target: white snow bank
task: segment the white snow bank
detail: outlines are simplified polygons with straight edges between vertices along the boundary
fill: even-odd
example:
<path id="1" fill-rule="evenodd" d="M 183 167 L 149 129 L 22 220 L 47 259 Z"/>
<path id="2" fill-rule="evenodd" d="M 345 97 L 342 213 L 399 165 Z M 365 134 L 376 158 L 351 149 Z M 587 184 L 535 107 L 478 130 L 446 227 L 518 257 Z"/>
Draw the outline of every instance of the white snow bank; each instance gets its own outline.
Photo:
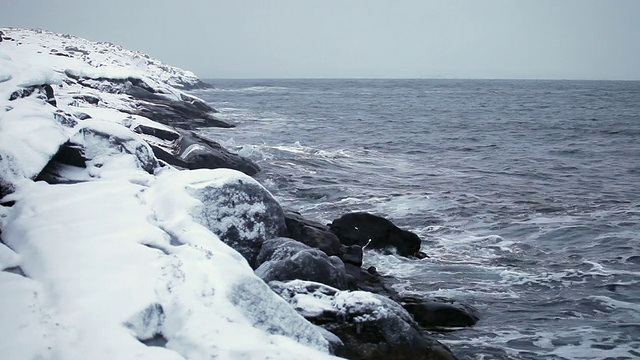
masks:
<path id="1" fill-rule="evenodd" d="M 68 130 L 55 120 L 53 107 L 45 104 L 42 100 L 31 97 L 18 99 L 10 103 L 13 108 L 7 109 L 2 107 L 2 103 L 0 100 L 0 182 L 5 182 L 2 187 L 15 188 L 20 183 L 37 175 L 57 151 L 62 144 L 69 139 Z"/>
<path id="2" fill-rule="evenodd" d="M 107 79 L 117 79 L 119 80 L 131 78 L 136 79 L 145 79 L 144 73 L 139 70 L 120 66 L 108 65 L 109 66 L 93 67 L 87 66 L 76 69 L 66 69 L 66 73 L 76 77 L 84 77 L 94 79 L 106 78 Z"/>
<path id="3" fill-rule="evenodd" d="M 19 266 L 20 262 L 20 257 L 8 247 L 1 243 L 0 244 L 0 271 L 10 268 Z"/>
<path id="4" fill-rule="evenodd" d="M 212 171 L 179 172 L 169 170 L 161 173 L 157 181 L 147 174 L 150 186 L 133 184 L 125 179 L 100 180 L 70 185 L 52 185 L 37 183 L 26 185 L 11 196 L 16 202 L 4 220 L 2 240 L 22 258 L 21 267 L 29 279 L 13 274 L 2 273 L 0 288 L 2 294 L 0 308 L 0 347 L 10 352 L 2 354 L 12 359 L 30 359 L 40 357 L 50 359 L 208 359 L 216 357 L 224 359 L 325 359 L 328 345 L 317 328 L 305 320 L 255 276 L 244 259 L 191 217 L 190 212 L 199 202 L 188 194 L 183 185 L 190 182 L 197 186 L 223 180 L 228 173 Z M 137 339 L 145 340 L 159 333 L 167 340 L 165 347 L 147 346 Z M 27 346 L 10 346 L 6 344 L 31 344 Z"/>

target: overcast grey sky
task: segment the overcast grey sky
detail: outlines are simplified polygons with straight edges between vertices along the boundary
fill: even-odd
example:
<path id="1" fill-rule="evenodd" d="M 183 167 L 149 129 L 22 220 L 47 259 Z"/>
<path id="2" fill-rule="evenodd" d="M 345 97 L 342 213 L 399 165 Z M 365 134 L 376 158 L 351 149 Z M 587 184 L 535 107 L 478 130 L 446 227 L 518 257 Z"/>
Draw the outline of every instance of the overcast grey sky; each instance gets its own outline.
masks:
<path id="1" fill-rule="evenodd" d="M 202 78 L 301 78 L 383 77 L 388 78 L 552 78 L 575 79 L 640 79 L 640 0 L 388 0 L 233 0 L 221 1 L 191 0 L 174 1 L 130 0 L 89 1 L 83 0 L 0 0 L 0 26 L 40 28 L 100 41 L 111 41 L 130 49 L 142 51 L 167 63 L 193 71 Z"/>

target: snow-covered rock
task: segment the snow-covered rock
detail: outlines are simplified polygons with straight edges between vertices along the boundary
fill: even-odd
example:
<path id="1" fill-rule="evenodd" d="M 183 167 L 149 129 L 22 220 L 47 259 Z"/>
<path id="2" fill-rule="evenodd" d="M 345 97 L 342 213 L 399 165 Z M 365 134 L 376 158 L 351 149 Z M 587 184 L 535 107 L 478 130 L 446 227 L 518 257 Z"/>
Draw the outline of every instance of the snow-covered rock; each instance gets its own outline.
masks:
<path id="1" fill-rule="evenodd" d="M 194 219 L 217 235 L 224 242 L 235 249 L 246 258 L 250 265 L 255 266 L 255 261 L 264 241 L 273 238 L 286 235 L 286 228 L 284 218 L 284 212 L 277 201 L 273 197 L 264 187 L 252 178 L 238 171 L 227 169 L 217 169 L 213 170 L 196 170 L 188 172 L 178 172 L 173 175 L 172 185 L 174 193 L 187 192 L 198 200 L 198 206 L 193 207 L 191 215 Z M 213 177 L 209 174 L 220 174 Z"/>
<path id="2" fill-rule="evenodd" d="M 181 90 L 206 86 L 190 72 L 169 66 L 138 52 L 130 51 L 109 43 L 98 43 L 75 37 L 39 30 L 2 28 L 4 41 L 0 44 L 0 196 L 12 192 L 21 181 L 34 179 L 78 129 L 73 129 L 80 121 L 90 118 L 96 120 L 114 122 L 132 129 L 144 129 L 139 125 L 144 123 L 146 129 L 166 128 L 169 132 L 145 133 L 144 139 L 153 147 L 153 154 L 162 153 L 164 162 L 185 168 L 205 168 L 228 167 L 254 175 L 259 169 L 251 161 L 230 153 L 214 142 L 171 128 L 176 125 L 189 129 L 201 126 L 232 126 L 216 119 L 212 114 L 216 111 L 205 102 Z M 170 132 L 177 133 L 178 137 L 168 142 L 162 136 Z"/>
<path id="3" fill-rule="evenodd" d="M 152 174 L 157 166 L 157 161 L 150 146 L 139 136 L 120 124 L 112 122 L 91 119 L 82 121 L 76 128 L 76 132 L 72 135 L 69 141 L 65 143 L 39 175 L 37 179 L 46 181 L 50 183 L 67 183 L 90 180 L 94 178 L 103 176 L 109 172 L 118 172 L 140 169 Z"/>
<path id="4" fill-rule="evenodd" d="M 280 359 L 327 358 L 328 344 L 319 330 L 299 315 L 254 274 L 244 259 L 191 216 L 200 203 L 188 191 L 176 192 L 186 177 L 193 176 L 192 182 L 226 182 L 224 171 L 164 171 L 157 178 L 139 169 L 138 174 L 67 185 L 52 185 L 40 182 L 25 185 L 9 197 L 16 201 L 3 221 L 2 240 L 19 255 L 20 266 L 27 277 L 6 273 L 0 275 L 0 293 L 12 295 L 0 297 L 0 347 L 10 359 L 114 359 L 206 359 L 214 357 L 240 359 L 276 358 Z M 162 337 L 164 346 L 146 346 L 145 341 L 155 337 Z M 9 265 L 16 265 L 14 256 Z"/>
<path id="5" fill-rule="evenodd" d="M 422 359 L 426 360 L 441 359 L 455 359 L 452 353 L 444 346 L 431 338 L 423 336 L 410 314 L 399 304 L 384 296 L 363 291 L 342 291 L 320 283 L 298 280 L 285 282 L 273 281 L 269 283 L 273 290 L 285 299 L 304 317 L 328 330 L 339 337 L 345 346 L 336 348 L 336 354 L 349 358 L 364 359 Z"/>

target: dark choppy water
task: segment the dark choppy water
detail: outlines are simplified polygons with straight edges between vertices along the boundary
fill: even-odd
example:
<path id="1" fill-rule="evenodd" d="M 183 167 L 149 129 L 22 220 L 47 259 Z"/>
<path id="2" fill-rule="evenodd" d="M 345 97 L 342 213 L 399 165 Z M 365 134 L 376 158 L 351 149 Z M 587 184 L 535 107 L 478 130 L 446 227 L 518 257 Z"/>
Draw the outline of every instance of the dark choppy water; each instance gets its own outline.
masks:
<path id="1" fill-rule="evenodd" d="M 640 359 L 640 82 L 504 81 L 452 80 L 214 80 L 215 89 L 196 93 L 222 112 L 219 117 L 239 125 L 234 129 L 209 129 L 206 134 L 258 162 L 265 170 L 257 177 L 285 204 L 313 219 L 328 222 L 346 212 L 362 210 L 380 214 L 419 234 L 424 240 L 423 248 L 431 258 L 415 261 L 368 252 L 364 261 L 403 280 L 402 292 L 454 298 L 477 307 L 483 318 L 475 327 L 436 335 L 462 359 Z"/>

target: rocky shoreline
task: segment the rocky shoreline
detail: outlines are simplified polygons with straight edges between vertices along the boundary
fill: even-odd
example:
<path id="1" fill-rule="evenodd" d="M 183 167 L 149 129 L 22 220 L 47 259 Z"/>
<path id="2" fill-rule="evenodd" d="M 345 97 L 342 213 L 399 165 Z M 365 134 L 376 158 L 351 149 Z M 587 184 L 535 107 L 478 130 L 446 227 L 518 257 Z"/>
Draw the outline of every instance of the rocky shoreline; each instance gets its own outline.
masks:
<path id="1" fill-rule="evenodd" d="M 0 314 L 5 321 L 0 327 L 0 349 L 6 347 L 15 358 L 94 358 L 111 357 L 100 352 L 143 358 L 196 359 L 217 356 L 224 358 L 328 358 L 333 355 L 350 359 L 456 359 L 451 351 L 428 334 L 439 329 L 472 326 L 479 319 L 475 309 L 444 299 L 421 299 L 404 297 L 393 289 L 394 279 L 380 276 L 374 268 L 362 269 L 363 249 L 389 252 L 419 261 L 421 238 L 374 214 L 349 213 L 325 226 L 282 207 L 264 187 L 250 177 L 261 170 L 256 164 L 195 133 L 195 128 L 234 126 L 215 118 L 215 109 L 184 91 L 208 87 L 193 74 L 109 43 L 99 43 L 39 30 L 1 29 L 0 112 L 0 288 L 3 294 L 17 294 L 14 301 L 0 300 Z M 79 333 L 95 334 L 76 313 L 95 316 L 82 306 L 112 307 L 140 288 L 146 289 L 129 308 L 104 311 L 116 314 L 94 326 L 111 328 L 113 336 L 85 339 Z M 91 273 L 92 264 L 100 264 L 100 275 L 119 290 L 93 291 L 91 286 L 68 286 L 81 273 Z M 255 341 L 220 334 L 242 335 L 257 330 Z M 73 348 L 75 337 L 83 338 L 88 347 Z M 15 346 L 36 341 L 30 350 L 18 350 Z M 119 267 L 158 275 L 147 278 Z M 104 239 L 123 244 L 117 249 Z M 33 338 L 32 333 L 43 334 L 45 340 Z M 105 292 L 111 295 L 87 301 Z M 23 325 L 29 332 L 13 331 Z M 69 309 L 66 302 L 79 300 Z"/>

